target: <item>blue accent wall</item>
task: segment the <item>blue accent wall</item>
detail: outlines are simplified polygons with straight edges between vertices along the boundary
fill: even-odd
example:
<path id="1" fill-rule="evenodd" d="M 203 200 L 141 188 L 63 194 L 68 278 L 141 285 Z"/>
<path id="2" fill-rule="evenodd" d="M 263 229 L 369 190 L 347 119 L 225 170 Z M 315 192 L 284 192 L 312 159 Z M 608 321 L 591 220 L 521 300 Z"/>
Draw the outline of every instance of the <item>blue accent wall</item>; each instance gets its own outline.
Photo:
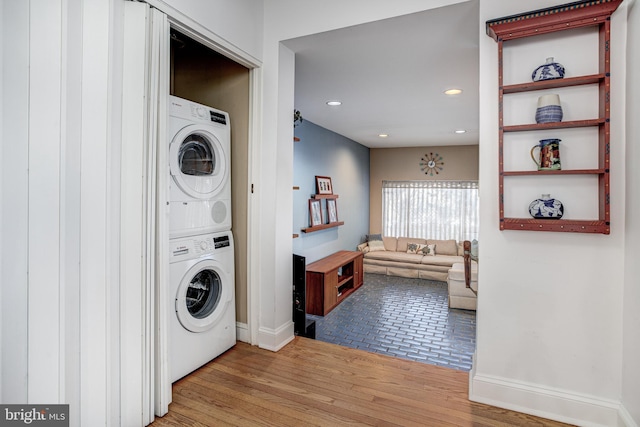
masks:
<path id="1" fill-rule="evenodd" d="M 308 264 L 340 250 L 356 250 L 356 246 L 363 241 L 369 229 L 369 184 L 370 166 L 369 149 L 343 136 L 305 120 L 295 128 L 295 135 L 301 140 L 294 143 L 293 185 L 301 188 L 294 191 L 293 202 L 293 234 L 299 234 L 298 238 L 293 239 L 293 253 L 306 257 Z M 315 191 L 315 176 L 327 176 L 332 179 L 333 193 L 338 195 L 337 203 L 338 221 L 344 221 L 345 225 L 309 233 L 302 233 L 301 229 L 309 226 L 308 200 Z M 322 199 L 323 222 L 327 222 L 326 201 Z"/>

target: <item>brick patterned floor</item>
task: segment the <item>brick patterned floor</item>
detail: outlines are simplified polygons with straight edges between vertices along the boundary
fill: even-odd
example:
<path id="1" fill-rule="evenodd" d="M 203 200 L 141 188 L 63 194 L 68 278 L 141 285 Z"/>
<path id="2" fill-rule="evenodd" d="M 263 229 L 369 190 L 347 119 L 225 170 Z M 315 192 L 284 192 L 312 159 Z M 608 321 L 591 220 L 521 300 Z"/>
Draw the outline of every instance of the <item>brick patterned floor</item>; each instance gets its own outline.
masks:
<path id="1" fill-rule="evenodd" d="M 325 317 L 310 315 L 308 317 L 316 320 L 316 339 L 345 346 L 465 371 L 470 371 L 475 344 L 476 312 L 466 310 L 448 309 L 447 283 L 422 279 L 411 279 L 366 273 L 362 287 L 352 294 Z"/>

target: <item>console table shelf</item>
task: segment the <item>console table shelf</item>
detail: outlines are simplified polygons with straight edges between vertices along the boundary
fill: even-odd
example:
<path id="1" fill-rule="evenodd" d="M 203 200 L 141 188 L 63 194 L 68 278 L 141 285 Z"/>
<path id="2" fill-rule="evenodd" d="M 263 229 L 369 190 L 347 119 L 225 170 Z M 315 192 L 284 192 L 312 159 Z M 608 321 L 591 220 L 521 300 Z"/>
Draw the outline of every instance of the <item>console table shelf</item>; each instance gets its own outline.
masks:
<path id="1" fill-rule="evenodd" d="M 363 254 L 358 251 L 340 251 L 308 265 L 306 269 L 306 313 L 323 316 L 327 314 L 341 302 L 361 286 L 363 282 Z"/>

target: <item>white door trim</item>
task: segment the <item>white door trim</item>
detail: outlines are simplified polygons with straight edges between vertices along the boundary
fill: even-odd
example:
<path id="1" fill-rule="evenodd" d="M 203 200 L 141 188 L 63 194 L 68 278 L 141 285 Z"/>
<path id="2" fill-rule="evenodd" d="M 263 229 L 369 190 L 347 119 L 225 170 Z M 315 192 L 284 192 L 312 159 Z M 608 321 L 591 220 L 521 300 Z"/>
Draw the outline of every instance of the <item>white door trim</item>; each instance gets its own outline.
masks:
<path id="1" fill-rule="evenodd" d="M 262 108 L 262 62 L 255 57 L 233 45 L 161 0 L 145 0 L 149 5 L 167 15 L 169 25 L 198 42 L 250 69 L 250 107 L 248 152 L 249 150 L 248 183 L 254 189 L 255 177 L 260 177 L 260 144 Z M 155 390 L 155 415 L 164 415 L 168 409 L 168 404 L 171 400 L 171 384 L 168 369 L 168 345 L 169 335 L 166 328 L 160 322 L 166 321 L 167 315 L 163 307 L 167 306 L 163 301 L 169 276 L 168 260 L 161 262 L 168 249 L 163 243 L 168 241 L 168 234 L 163 239 L 160 234 L 165 229 L 158 224 L 159 230 L 157 246 L 158 253 L 157 278 L 158 284 L 156 298 L 157 317 L 156 342 L 154 362 L 156 367 Z M 247 313 L 250 344 L 258 344 L 259 318 L 259 237 L 259 198 L 250 190 L 248 196 L 248 230 L 247 241 L 242 243 L 247 244 Z M 168 188 L 166 182 L 160 182 L 169 172 L 166 168 L 166 158 L 161 160 L 161 153 L 167 150 L 158 150 L 158 188 Z M 166 120 L 167 112 L 158 111 L 158 115 Z M 168 57 L 167 63 L 161 66 L 169 73 Z M 165 96 L 169 95 L 168 85 Z M 169 29 L 166 32 L 168 38 Z"/>

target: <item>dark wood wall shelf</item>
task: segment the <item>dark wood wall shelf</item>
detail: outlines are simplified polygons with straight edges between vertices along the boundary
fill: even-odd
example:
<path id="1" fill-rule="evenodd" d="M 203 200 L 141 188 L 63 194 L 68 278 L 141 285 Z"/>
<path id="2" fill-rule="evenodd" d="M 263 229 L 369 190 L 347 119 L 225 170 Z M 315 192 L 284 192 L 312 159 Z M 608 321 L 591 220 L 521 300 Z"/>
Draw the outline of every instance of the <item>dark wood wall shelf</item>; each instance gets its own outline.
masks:
<path id="1" fill-rule="evenodd" d="M 505 85 L 503 88 L 503 93 L 507 94 L 543 90 L 583 85 L 597 84 L 604 80 L 606 74 L 595 74 L 595 75 L 572 77 L 561 79 L 556 79 L 543 81 L 522 83 L 521 84 Z"/>
<path id="2" fill-rule="evenodd" d="M 300 230 L 304 233 L 310 233 L 318 231 L 336 227 L 344 225 L 344 221 L 335 221 L 337 222 L 326 223 L 314 226 L 303 228 Z M 313 199 L 336 199 L 340 197 L 336 194 L 312 194 L 310 197 Z"/>
<path id="3" fill-rule="evenodd" d="M 603 233 L 603 230 L 608 227 L 604 221 L 590 220 L 566 220 L 560 219 L 556 220 L 550 219 L 516 218 L 505 218 L 503 224 L 505 230 L 515 230 L 569 232 L 592 233 Z"/>
<path id="4" fill-rule="evenodd" d="M 334 194 L 315 194 L 311 195 L 311 198 L 316 199 L 335 199 L 339 198 L 339 196 Z"/>
<path id="5" fill-rule="evenodd" d="M 532 131 L 552 129 L 562 129 L 584 127 L 591 127 L 600 126 L 608 123 L 608 119 L 602 118 L 596 119 L 568 121 L 562 122 L 534 124 L 528 124 L 503 126 L 502 131 L 505 132 L 511 132 Z"/>
<path id="6" fill-rule="evenodd" d="M 569 170 L 565 169 L 563 170 L 558 170 L 526 171 L 504 171 L 503 174 L 505 176 L 536 176 L 547 175 L 598 175 L 607 172 L 603 169 L 591 169 Z"/>
<path id="7" fill-rule="evenodd" d="M 324 224 L 305 228 L 301 229 L 302 232 L 307 233 L 311 233 L 313 232 L 322 230 L 336 227 L 344 225 L 344 222 L 340 221 L 337 222 Z"/>
<path id="8" fill-rule="evenodd" d="M 585 0 L 487 21 L 486 26 L 487 34 L 498 43 L 499 97 L 499 210 L 500 230 L 515 230 L 569 232 L 610 234 L 610 78 L 610 43 L 611 15 L 623 0 L 602 0 L 597 2 Z M 503 53 L 504 43 L 511 40 L 527 38 L 543 34 L 549 34 L 583 27 L 594 27 L 598 34 L 598 72 L 594 74 L 582 75 L 559 79 L 503 85 Z M 574 175 L 596 175 L 598 180 L 598 218 L 588 219 L 542 219 L 505 217 L 505 178 L 516 177 L 531 177 L 544 176 L 561 178 Z M 556 129 L 598 127 L 598 168 L 550 171 L 505 170 L 504 147 L 506 134 L 514 132 L 532 132 Z M 598 118 L 539 124 L 505 124 L 503 120 L 505 95 L 588 85 L 597 86 Z"/>

